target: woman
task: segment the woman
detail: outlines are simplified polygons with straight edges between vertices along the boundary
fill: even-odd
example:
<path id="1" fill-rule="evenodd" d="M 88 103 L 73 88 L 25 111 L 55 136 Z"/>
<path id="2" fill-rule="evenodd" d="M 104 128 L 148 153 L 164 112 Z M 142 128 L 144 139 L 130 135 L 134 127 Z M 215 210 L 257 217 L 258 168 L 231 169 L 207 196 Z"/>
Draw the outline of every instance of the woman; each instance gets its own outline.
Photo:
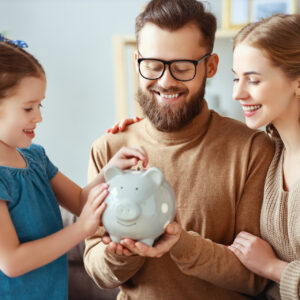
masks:
<path id="1" fill-rule="evenodd" d="M 269 168 L 265 184 L 264 199 L 261 214 L 261 239 L 246 232 L 240 232 L 229 248 L 247 268 L 259 275 L 269 279 L 274 282 L 266 292 L 268 299 L 299 299 L 300 263 L 300 133 L 300 15 L 274 15 L 274 16 L 246 26 L 237 34 L 234 40 L 233 65 L 234 80 L 233 97 L 242 105 L 247 125 L 255 130 L 267 124 L 267 131 L 274 139 L 276 147 L 274 158 Z"/>

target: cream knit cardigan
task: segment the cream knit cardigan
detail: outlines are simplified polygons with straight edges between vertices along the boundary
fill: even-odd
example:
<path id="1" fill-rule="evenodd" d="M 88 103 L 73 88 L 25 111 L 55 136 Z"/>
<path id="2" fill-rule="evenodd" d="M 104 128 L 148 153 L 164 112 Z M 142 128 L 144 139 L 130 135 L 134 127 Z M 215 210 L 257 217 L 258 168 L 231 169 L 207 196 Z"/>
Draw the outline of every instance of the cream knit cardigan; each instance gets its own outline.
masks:
<path id="1" fill-rule="evenodd" d="M 287 267 L 285 268 L 281 278 L 280 283 L 277 287 L 277 298 L 271 290 L 266 292 L 273 297 L 284 300 L 299 299 L 300 262 L 300 180 L 288 192 L 283 189 L 283 152 L 284 146 L 280 139 L 275 139 L 276 149 L 275 154 L 268 171 L 265 184 L 264 199 L 261 214 L 261 232 L 263 239 L 270 243 L 279 258 L 289 263 Z"/>

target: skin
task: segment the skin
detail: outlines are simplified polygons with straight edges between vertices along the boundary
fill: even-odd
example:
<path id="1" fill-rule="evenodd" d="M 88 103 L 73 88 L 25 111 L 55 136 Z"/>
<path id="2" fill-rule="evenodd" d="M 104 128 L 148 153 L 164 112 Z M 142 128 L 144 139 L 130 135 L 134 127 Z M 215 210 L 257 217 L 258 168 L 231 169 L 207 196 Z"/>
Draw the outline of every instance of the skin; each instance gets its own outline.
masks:
<path id="1" fill-rule="evenodd" d="M 203 38 L 202 35 L 196 26 L 192 24 L 188 24 L 181 28 L 172 32 L 162 29 L 151 23 L 147 23 L 140 32 L 139 44 L 138 46 L 140 54 L 145 58 L 156 58 L 165 60 L 186 59 L 196 60 L 208 53 L 208 51 L 205 46 L 201 46 Z M 160 105 L 171 104 L 176 108 L 181 106 L 183 102 L 189 103 L 192 97 L 199 92 L 199 88 L 205 76 L 205 63 L 204 61 L 197 65 L 196 77 L 193 80 L 184 82 L 174 79 L 171 75 L 167 66 L 163 76 L 157 80 L 147 80 L 139 75 L 139 85 L 143 92 L 147 92 L 155 96 L 156 100 Z M 218 57 L 216 54 L 212 54 L 207 61 L 207 77 L 211 77 L 217 72 Z M 138 53 L 136 52 L 134 57 L 136 64 L 136 68 L 138 73 Z M 173 96 L 173 98 L 168 98 L 164 96 Z M 175 94 L 172 90 L 176 90 Z"/>
<path id="2" fill-rule="evenodd" d="M 154 58 L 166 60 L 185 59 L 197 60 L 208 52 L 204 44 L 202 35 L 198 28 L 192 24 L 188 24 L 181 28 L 175 31 L 164 30 L 151 23 L 146 23 L 140 34 L 138 49 L 141 54 L 144 58 Z M 218 61 L 218 55 L 212 54 L 207 60 L 207 65 L 205 69 L 204 61 L 197 65 L 196 75 L 194 79 L 186 82 L 178 81 L 172 77 L 167 66 L 163 76 L 157 80 L 148 80 L 139 76 L 139 85 L 143 92 L 153 95 L 158 103 L 162 106 L 166 104 L 173 105 L 174 111 L 184 103 L 188 103 L 194 95 L 198 93 L 205 76 L 209 77 L 213 77 L 217 71 Z M 102 241 L 108 245 L 107 251 L 120 255 L 124 255 L 128 256 L 134 254 L 147 257 L 160 257 L 171 250 L 173 246 L 177 243 L 180 237 L 182 230 L 181 226 L 176 222 L 172 222 L 166 226 L 164 235 L 160 239 L 152 248 L 140 242 L 136 242 L 130 239 L 122 239 L 119 244 L 112 242 L 109 237 L 104 237 Z M 110 131 L 115 132 L 126 127 L 129 124 L 139 120 L 134 119 L 129 119 L 116 124 Z M 137 62 L 138 56 L 137 51 L 134 56 L 138 73 L 138 66 Z M 164 95 L 173 96 L 171 99 Z M 176 93 L 172 92 L 176 89 Z"/>
<path id="3" fill-rule="evenodd" d="M 268 56 L 266 51 L 241 43 L 235 49 L 233 55 L 233 72 L 235 76 L 233 91 L 233 98 L 238 101 L 243 107 L 251 106 L 257 108 L 252 112 L 245 112 L 246 123 L 249 127 L 257 129 L 271 122 L 278 131 L 285 146 L 283 170 L 284 176 L 284 184 L 283 188 L 287 191 L 292 188 L 294 184 L 300 180 L 300 173 L 299 168 L 294 168 L 295 165 L 300 163 L 300 124 L 299 120 L 300 110 L 300 102 L 297 98 L 300 94 L 300 77 L 292 79 L 287 77 L 283 70 L 278 67 L 274 66 Z M 247 268 L 261 276 L 272 280 L 276 282 L 280 282 L 281 275 L 288 263 L 277 258 L 271 246 L 265 241 L 258 237 L 246 232 L 240 232 L 235 239 L 233 244 L 228 247 L 240 260 Z"/>
<path id="4" fill-rule="evenodd" d="M 101 222 L 101 218 L 106 206 L 104 200 L 108 193 L 108 186 L 104 181 L 102 172 L 88 185 L 82 189 L 59 171 L 50 182 L 58 203 L 79 217 L 77 222 L 53 234 L 43 238 L 21 244 L 10 216 L 6 201 L 0 199 L 0 270 L 10 277 L 16 277 L 49 263 L 65 253 L 88 236 L 94 234 Z M 8 97 L 0 100 L 0 164 L 7 167 L 26 168 L 26 162 L 17 149 L 30 146 L 34 137 L 34 131 L 38 123 L 42 122 L 41 104 L 45 96 L 46 80 L 43 76 L 39 78 L 33 77 L 24 78 Z M 146 167 L 148 160 L 147 155 L 142 148 L 122 148 L 111 160 L 107 166 L 112 165 L 125 169 L 136 165 L 140 159 Z"/>
<path id="5" fill-rule="evenodd" d="M 271 123 L 276 127 L 285 145 L 285 156 L 283 169 L 284 177 L 284 184 L 283 188 L 287 191 L 291 189 L 300 179 L 300 173 L 294 166 L 300 164 L 300 126 L 299 122 L 300 108 L 300 101 L 296 98 L 300 96 L 300 78 L 289 79 L 280 68 L 273 65 L 266 52 L 246 44 L 240 44 L 235 49 L 233 56 L 233 72 L 235 77 L 233 91 L 233 98 L 241 103 L 244 111 L 246 124 L 251 128 L 256 129 Z M 249 270 L 261 276 L 276 282 L 280 282 L 281 275 L 288 263 L 277 258 L 270 244 L 258 237 L 247 232 L 240 232 L 235 239 L 232 245 L 228 247 Z M 124 120 L 120 123 L 116 123 L 110 132 L 124 131 L 127 126 L 140 120 L 132 118 Z M 147 253 L 147 248 L 142 245 L 138 245 L 140 249 L 140 254 Z M 125 241 L 124 244 L 127 243 L 133 245 L 132 241 Z M 153 251 L 148 251 L 149 255 L 153 255 Z M 118 248 L 119 254 L 122 248 Z"/>

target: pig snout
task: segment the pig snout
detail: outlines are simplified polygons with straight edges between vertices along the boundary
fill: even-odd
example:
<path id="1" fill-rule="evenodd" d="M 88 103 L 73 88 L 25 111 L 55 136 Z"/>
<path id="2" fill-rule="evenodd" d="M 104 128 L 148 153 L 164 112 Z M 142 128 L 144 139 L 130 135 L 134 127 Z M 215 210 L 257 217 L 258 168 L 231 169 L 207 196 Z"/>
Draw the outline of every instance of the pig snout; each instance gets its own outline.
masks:
<path id="1" fill-rule="evenodd" d="M 129 202 L 121 202 L 123 203 L 119 203 L 116 208 L 116 217 L 120 220 L 125 221 L 129 221 L 136 220 L 139 216 L 141 211 L 140 210 L 139 206 L 133 203 Z"/>

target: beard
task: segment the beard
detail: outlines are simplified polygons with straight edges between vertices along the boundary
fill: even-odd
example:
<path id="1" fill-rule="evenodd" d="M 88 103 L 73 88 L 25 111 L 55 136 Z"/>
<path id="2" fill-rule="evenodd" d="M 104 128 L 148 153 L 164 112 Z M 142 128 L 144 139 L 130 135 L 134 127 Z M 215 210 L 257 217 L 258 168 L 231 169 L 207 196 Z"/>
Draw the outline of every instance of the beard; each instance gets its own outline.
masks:
<path id="1" fill-rule="evenodd" d="M 181 93 L 187 94 L 189 90 L 172 87 L 168 89 L 164 89 L 156 85 L 150 88 L 149 87 L 149 91 L 143 91 L 139 86 L 137 94 L 137 101 L 140 105 L 142 109 L 144 114 L 151 122 L 157 130 L 167 132 L 171 132 L 176 131 L 180 129 L 189 123 L 201 112 L 202 108 L 204 95 L 205 93 L 206 77 L 204 77 L 200 87 L 197 93 L 192 96 L 188 102 L 184 101 L 178 104 L 167 103 L 159 104 L 156 99 L 154 93 L 158 92 L 163 94 L 170 93 L 174 94 L 178 93 L 183 94 Z"/>

